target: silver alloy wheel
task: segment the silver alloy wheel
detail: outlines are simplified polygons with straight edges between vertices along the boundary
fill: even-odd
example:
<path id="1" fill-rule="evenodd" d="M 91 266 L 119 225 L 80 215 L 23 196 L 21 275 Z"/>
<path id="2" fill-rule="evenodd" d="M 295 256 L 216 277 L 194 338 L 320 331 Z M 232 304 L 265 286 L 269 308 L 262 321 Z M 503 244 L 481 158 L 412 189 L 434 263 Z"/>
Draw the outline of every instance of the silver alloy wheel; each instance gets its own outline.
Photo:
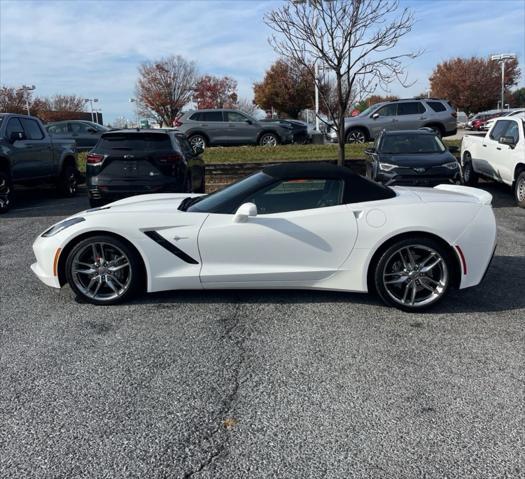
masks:
<path id="1" fill-rule="evenodd" d="M 101 242 L 88 244 L 78 251 L 73 259 L 71 274 L 76 287 L 85 295 L 90 298 L 100 301 L 110 301 L 124 294 L 130 286 L 132 277 L 132 271 L 130 261 L 126 254 L 119 248 L 112 244 Z"/>
<path id="2" fill-rule="evenodd" d="M 347 136 L 347 143 L 364 143 L 366 140 L 365 134 L 360 130 L 351 130 Z"/>
<path id="3" fill-rule="evenodd" d="M 520 203 L 525 201 L 525 176 L 521 176 L 517 181 L 516 188 L 516 197 L 518 201 Z"/>
<path id="4" fill-rule="evenodd" d="M 10 186 L 8 182 L 5 178 L 0 178 L 0 208 L 4 208 L 8 206 L 10 202 L 10 198 L 9 198 L 11 191 Z"/>
<path id="5" fill-rule="evenodd" d="M 261 137 L 260 141 L 260 145 L 263 146 L 269 146 L 273 147 L 277 146 L 277 140 L 274 134 L 265 134 Z"/>
<path id="6" fill-rule="evenodd" d="M 383 272 L 383 284 L 389 296 L 400 305 L 407 307 L 421 307 L 437 301 L 445 292 L 448 284 L 449 278 L 448 268 L 444 259 L 437 251 L 430 247 L 418 244 L 401 247 L 392 253 L 386 262 Z"/>
<path id="7" fill-rule="evenodd" d="M 196 148 L 200 148 L 205 149 L 206 147 L 206 143 L 204 137 L 203 137 L 199 135 L 194 135 L 196 136 L 191 137 L 190 142 L 191 146 L 195 149 Z"/>

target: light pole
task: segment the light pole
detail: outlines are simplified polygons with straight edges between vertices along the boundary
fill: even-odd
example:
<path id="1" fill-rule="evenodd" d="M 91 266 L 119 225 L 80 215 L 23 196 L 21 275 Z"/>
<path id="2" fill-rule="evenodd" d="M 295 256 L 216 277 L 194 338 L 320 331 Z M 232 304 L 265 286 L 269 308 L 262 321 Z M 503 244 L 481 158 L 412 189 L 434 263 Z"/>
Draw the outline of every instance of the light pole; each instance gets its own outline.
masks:
<path id="1" fill-rule="evenodd" d="M 505 86 L 504 84 L 505 68 L 505 64 L 507 60 L 514 59 L 516 58 L 516 54 L 512 53 L 504 53 L 491 56 L 491 60 L 494 61 L 499 62 L 501 66 L 501 99 L 500 101 L 501 109 L 504 109 L 504 90 Z"/>
<path id="2" fill-rule="evenodd" d="M 22 85 L 22 87 L 18 90 L 24 92 L 25 99 L 27 112 L 27 115 L 30 116 L 29 96 L 29 91 L 33 91 L 36 89 L 35 85 L 28 86 L 26 85 Z"/>
<path id="3" fill-rule="evenodd" d="M 89 101 L 91 108 L 91 120 L 93 123 L 94 114 L 93 116 L 94 111 L 93 106 L 94 101 L 96 103 L 99 101 L 98 98 L 94 98 L 92 99 L 88 98 L 83 100 L 85 101 L 83 102 L 88 103 Z"/>
<path id="4" fill-rule="evenodd" d="M 137 100 L 134 98 L 129 98 L 129 102 L 131 103 L 135 103 L 135 111 L 136 123 L 138 129 L 140 126 L 139 121 L 139 117 L 137 104 Z"/>

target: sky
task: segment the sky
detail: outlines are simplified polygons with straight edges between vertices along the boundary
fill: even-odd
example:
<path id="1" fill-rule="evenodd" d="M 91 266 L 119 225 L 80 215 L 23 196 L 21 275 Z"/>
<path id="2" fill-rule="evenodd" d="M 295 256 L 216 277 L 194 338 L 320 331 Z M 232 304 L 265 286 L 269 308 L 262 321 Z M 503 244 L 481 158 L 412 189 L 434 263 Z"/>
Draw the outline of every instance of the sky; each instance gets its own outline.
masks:
<path id="1" fill-rule="evenodd" d="M 228 75 L 237 80 L 239 97 L 253 99 L 253 83 L 260 80 L 277 56 L 268 43 L 269 29 L 263 21 L 264 14 L 282 4 L 280 0 L 60 0 L 0 0 L 0 84 L 11 86 L 36 85 L 36 95 L 75 94 L 88 98 L 97 98 L 106 123 L 120 116 L 134 119 L 134 106 L 128 99 L 133 97 L 138 64 L 172 54 L 178 54 L 195 61 L 201 74 Z M 411 97 L 428 89 L 428 78 L 436 64 L 452 57 L 487 56 L 493 53 L 516 52 L 523 73 L 519 86 L 525 86 L 525 0 L 401 0 L 401 6 L 413 10 L 416 22 L 413 29 L 398 45 L 398 51 L 424 50 L 420 56 L 406 64 L 409 81 L 415 83 L 407 89 L 397 83 L 390 86 L 390 93 L 403 97 Z"/>

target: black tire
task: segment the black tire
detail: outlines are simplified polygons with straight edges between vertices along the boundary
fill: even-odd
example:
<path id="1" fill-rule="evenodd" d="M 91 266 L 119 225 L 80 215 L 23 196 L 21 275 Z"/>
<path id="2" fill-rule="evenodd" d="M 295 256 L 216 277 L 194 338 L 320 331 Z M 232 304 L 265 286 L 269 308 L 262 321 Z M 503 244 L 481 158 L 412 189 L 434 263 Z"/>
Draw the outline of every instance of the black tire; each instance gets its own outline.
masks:
<path id="1" fill-rule="evenodd" d="M 196 188 L 195 193 L 199 193 L 204 194 L 205 192 L 205 177 L 204 172 L 201 177 L 201 182 L 198 188 Z"/>
<path id="2" fill-rule="evenodd" d="M 57 182 L 57 188 L 59 192 L 62 196 L 68 197 L 72 197 L 76 195 L 78 188 L 79 171 L 75 167 L 71 165 L 65 165 L 62 170 Z"/>
<path id="3" fill-rule="evenodd" d="M 279 137 L 274 133 L 270 132 L 265 132 L 261 134 L 261 135 L 258 142 L 260 146 L 265 146 L 274 147 L 278 145 L 279 145 L 280 141 Z"/>
<path id="4" fill-rule="evenodd" d="M 518 174 L 514 183 L 514 195 L 517 205 L 522 208 L 525 208 L 525 171 L 523 171 Z"/>
<path id="5" fill-rule="evenodd" d="M 367 135 L 366 131 L 361 128 L 351 128 L 347 133 L 345 138 L 345 142 L 349 144 L 361 144 L 366 142 L 367 140 Z"/>
<path id="6" fill-rule="evenodd" d="M 468 186 L 476 186 L 478 183 L 479 177 L 473 168 L 471 156 L 469 152 L 465 152 L 463 159 L 463 183 Z"/>
<path id="7" fill-rule="evenodd" d="M 432 124 L 433 125 L 428 125 L 427 128 L 429 128 L 434 131 L 434 132 L 438 138 L 442 138 L 444 134 L 444 129 L 440 125 L 436 125 Z"/>
<path id="8" fill-rule="evenodd" d="M 425 310 L 437 304 L 448 292 L 452 279 L 454 260 L 449 251 L 438 241 L 422 236 L 414 236 L 413 238 L 401 239 L 390 246 L 381 254 L 374 271 L 374 287 L 378 294 L 385 304 L 406 311 L 413 312 Z M 425 271 L 426 267 L 430 266 L 440 259 L 429 271 Z M 407 252 L 410 248 L 412 256 Z M 434 292 L 429 291 L 434 288 Z"/>
<path id="9" fill-rule="evenodd" d="M 95 305 L 108 305 L 115 304 L 129 300 L 137 293 L 144 281 L 144 274 L 141 260 L 137 252 L 124 241 L 109 235 L 96 235 L 82 240 L 72 248 L 67 257 L 65 268 L 66 279 L 77 298 Z M 84 273 L 80 274 L 76 272 L 79 268 L 74 268 L 75 262 L 78 258 L 83 259 L 82 263 L 87 263 L 91 265 L 90 269 L 84 266 L 86 272 L 93 268 L 94 273 Z M 93 243 L 99 253 L 103 251 L 102 255 L 106 260 L 105 264 L 99 256 L 99 266 L 95 266 L 97 259 L 93 258 L 94 264 L 89 258 Z M 113 266 L 106 266 L 111 264 L 112 253 L 116 253 L 113 261 L 118 257 L 124 257 L 129 266 L 122 267 L 123 261 L 117 263 Z M 117 281 L 124 286 L 120 295 L 113 289 L 109 287 L 110 282 L 119 290 L 121 289 Z M 82 282 L 89 283 L 95 281 L 91 289 L 81 288 Z M 118 271 L 109 271 L 110 268 L 120 268 Z M 88 295 L 86 291 L 95 292 L 93 296 Z M 100 296 L 104 294 L 109 295 L 106 299 Z M 106 276 L 106 279 L 96 280 L 97 278 Z M 99 281 L 101 286 L 95 291 Z M 100 244 L 105 245 L 102 250 Z M 87 256 L 82 256 L 84 251 Z"/>
<path id="10" fill-rule="evenodd" d="M 9 174 L 4 171 L 0 171 L 0 214 L 6 213 L 12 205 L 13 190 L 11 178 Z"/>
<path id="11" fill-rule="evenodd" d="M 201 134 L 193 134 L 188 137 L 188 140 L 192 148 L 200 147 L 204 149 L 209 145 L 205 136 Z"/>

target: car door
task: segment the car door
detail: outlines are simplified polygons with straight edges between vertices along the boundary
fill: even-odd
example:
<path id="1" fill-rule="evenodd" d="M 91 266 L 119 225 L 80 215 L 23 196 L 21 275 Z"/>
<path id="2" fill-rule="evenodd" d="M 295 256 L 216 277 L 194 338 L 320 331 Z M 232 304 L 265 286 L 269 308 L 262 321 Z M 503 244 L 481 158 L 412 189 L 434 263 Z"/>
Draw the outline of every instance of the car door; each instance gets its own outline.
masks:
<path id="1" fill-rule="evenodd" d="M 505 151 L 507 151 L 507 145 L 500 145 L 499 140 L 505 133 L 511 122 L 508 120 L 497 120 L 489 134 L 482 139 L 480 157 L 475 159 L 475 170 L 485 175 L 498 180 L 501 181 L 500 174 L 500 164 L 502 161 L 501 155 L 502 147 L 505 147 Z"/>
<path id="2" fill-rule="evenodd" d="M 81 122 L 69 122 L 69 128 L 71 132 L 71 136 L 75 141 L 78 149 L 84 151 L 92 149 L 98 140 L 98 136 L 96 130 L 89 125 L 85 123 Z"/>
<path id="3" fill-rule="evenodd" d="M 228 130 L 228 142 L 234 144 L 251 144 L 256 143 L 258 133 L 260 128 L 248 117 L 236 111 L 226 111 L 225 113 Z"/>
<path id="4" fill-rule="evenodd" d="M 514 169 L 518 159 L 513 157 L 518 154 L 516 147 L 519 141 L 519 131 L 518 122 L 511 120 L 500 120 L 499 123 L 505 123 L 497 140 L 499 142 L 491 144 L 493 163 L 494 177 L 503 182 L 509 185 L 513 185 L 514 175 Z M 512 137 L 514 141 L 514 146 L 499 143 L 500 137 Z"/>
<path id="5" fill-rule="evenodd" d="M 234 222 L 234 215 L 210 213 L 199 232 L 199 249 L 202 258 L 201 281 L 204 288 L 220 288 L 228 284 L 243 287 L 269 287 L 283 283 L 287 285 L 306 285 L 328 277 L 338 270 L 350 253 L 357 238 L 356 220 L 349 207 L 341 203 L 344 181 L 339 179 L 280 180 L 242 202 L 253 202 L 260 212 L 243 223 Z"/>
<path id="6" fill-rule="evenodd" d="M 10 143 L 9 155 L 11 159 L 11 173 L 14 180 L 29 178 L 32 178 L 36 176 L 32 170 L 32 160 L 31 149 L 25 139 L 25 132 L 19 119 L 17 118 L 10 118 L 6 126 L 5 137 Z M 24 139 L 20 140 L 12 141 L 13 136 L 15 136 L 20 135 Z"/>
<path id="7" fill-rule="evenodd" d="M 417 129 L 421 127 L 426 120 L 426 115 L 425 117 L 426 110 L 422 103 L 417 101 L 411 101 L 409 102 L 398 102 L 397 115 L 395 125 L 395 129 Z"/>
<path id="8" fill-rule="evenodd" d="M 29 152 L 30 169 L 34 177 L 44 177 L 53 176 L 55 172 L 54 156 L 53 152 L 52 143 L 49 136 L 46 136 L 38 121 L 34 119 L 20 117 L 20 121 L 24 130 L 26 138 L 24 142 Z"/>
<path id="9" fill-rule="evenodd" d="M 374 139 L 382 130 L 390 130 L 395 128 L 395 124 L 397 120 L 396 116 L 397 112 L 397 103 L 392 103 L 382 107 L 371 115 L 372 120 L 370 124 L 371 135 Z"/>

